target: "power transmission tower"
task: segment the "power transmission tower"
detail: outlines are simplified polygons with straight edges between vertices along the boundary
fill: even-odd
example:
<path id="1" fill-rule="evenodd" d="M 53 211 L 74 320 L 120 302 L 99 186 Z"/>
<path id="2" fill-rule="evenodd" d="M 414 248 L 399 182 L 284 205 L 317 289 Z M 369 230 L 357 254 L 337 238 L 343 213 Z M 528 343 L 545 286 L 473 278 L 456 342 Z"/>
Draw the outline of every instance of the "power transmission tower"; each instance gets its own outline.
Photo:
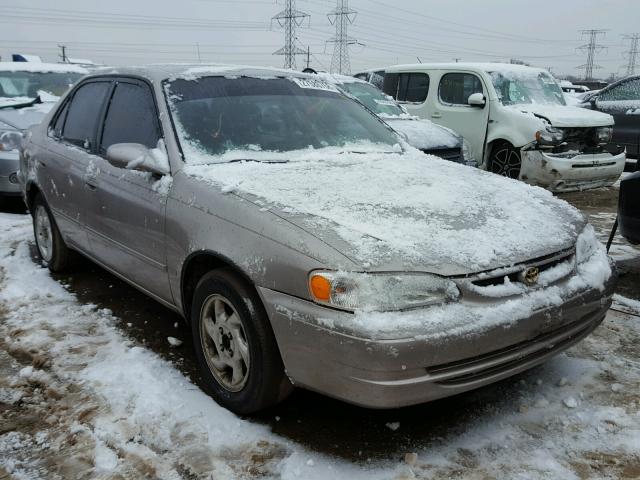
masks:
<path id="1" fill-rule="evenodd" d="M 627 70 L 626 71 L 626 76 L 634 75 L 637 67 L 639 53 L 640 33 L 635 33 L 628 35 L 623 35 L 623 40 L 630 40 L 630 45 L 629 50 L 625 53 L 628 57 L 628 62 L 626 66 Z"/>
<path id="2" fill-rule="evenodd" d="M 57 46 L 61 49 L 61 53 L 59 56 L 61 59 L 63 63 L 67 63 L 68 59 L 68 58 L 66 55 L 66 45 L 59 45 Z"/>
<path id="3" fill-rule="evenodd" d="M 597 43 L 598 36 L 604 36 L 607 30 L 590 29 L 590 30 L 581 30 L 582 35 L 588 37 L 588 43 L 577 48 L 577 50 L 587 54 L 587 62 L 584 64 L 577 67 L 585 70 L 585 80 L 589 81 L 593 80 L 593 70 L 598 69 L 603 67 L 594 64 L 595 54 L 603 51 L 606 47 Z"/>
<path id="4" fill-rule="evenodd" d="M 330 69 L 331 73 L 350 74 L 349 46 L 357 43 L 356 39 L 348 35 L 347 31 L 348 25 L 353 24 L 357 14 L 357 12 L 349 8 L 348 4 L 348 0 L 337 0 L 336 8 L 327 14 L 330 24 L 335 25 L 336 33 L 334 37 L 326 42 L 334 44 L 334 50 Z"/>
<path id="5" fill-rule="evenodd" d="M 271 18 L 277 21 L 280 26 L 284 28 L 285 36 L 285 42 L 284 46 L 275 52 L 274 55 L 284 55 L 284 68 L 292 69 L 296 69 L 296 61 L 295 56 L 299 54 L 306 54 L 307 52 L 301 49 L 296 46 L 296 27 L 301 26 L 304 20 L 310 16 L 304 12 L 297 10 L 295 6 L 295 0 L 286 0 L 286 8 Z"/>

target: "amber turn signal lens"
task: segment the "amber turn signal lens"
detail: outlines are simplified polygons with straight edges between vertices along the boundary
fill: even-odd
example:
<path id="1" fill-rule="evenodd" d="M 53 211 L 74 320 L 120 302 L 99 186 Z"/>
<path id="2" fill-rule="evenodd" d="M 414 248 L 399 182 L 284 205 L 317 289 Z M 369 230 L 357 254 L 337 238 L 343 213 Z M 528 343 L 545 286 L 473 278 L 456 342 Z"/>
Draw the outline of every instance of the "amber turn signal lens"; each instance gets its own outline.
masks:
<path id="1" fill-rule="evenodd" d="M 330 300 L 331 292 L 331 285 L 330 281 L 326 278 L 320 275 L 313 275 L 310 280 L 310 289 L 313 296 L 315 300 L 320 301 L 326 302 Z"/>

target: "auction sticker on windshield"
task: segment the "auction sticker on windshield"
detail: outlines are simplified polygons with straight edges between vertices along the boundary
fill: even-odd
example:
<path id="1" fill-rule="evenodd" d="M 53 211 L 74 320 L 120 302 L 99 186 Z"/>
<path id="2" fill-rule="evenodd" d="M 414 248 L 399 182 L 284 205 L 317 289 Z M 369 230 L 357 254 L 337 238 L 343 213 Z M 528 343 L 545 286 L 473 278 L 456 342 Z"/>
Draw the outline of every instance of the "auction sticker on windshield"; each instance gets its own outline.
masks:
<path id="1" fill-rule="evenodd" d="M 325 81 L 320 79 L 300 78 L 294 77 L 290 79 L 295 83 L 301 88 L 311 89 L 324 90 L 339 93 L 338 89 L 334 86 Z"/>

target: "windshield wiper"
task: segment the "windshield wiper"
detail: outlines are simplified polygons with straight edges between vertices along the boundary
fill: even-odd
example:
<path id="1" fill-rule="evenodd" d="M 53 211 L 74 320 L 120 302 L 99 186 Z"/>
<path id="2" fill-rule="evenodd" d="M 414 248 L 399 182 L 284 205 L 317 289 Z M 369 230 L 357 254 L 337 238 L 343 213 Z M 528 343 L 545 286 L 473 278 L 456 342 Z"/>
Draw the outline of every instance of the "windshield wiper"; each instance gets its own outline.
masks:
<path id="1" fill-rule="evenodd" d="M 21 103 L 2 105 L 0 105 L 0 109 L 18 109 L 30 107 L 39 104 L 43 103 L 39 95 L 35 98 L 27 102 Z"/>
<path id="2" fill-rule="evenodd" d="M 247 158 L 242 158 L 244 159 L 234 159 L 224 163 L 229 163 L 248 162 L 267 163 L 271 164 L 271 163 L 275 164 L 288 163 L 288 161 L 286 160 L 263 160 Z"/>

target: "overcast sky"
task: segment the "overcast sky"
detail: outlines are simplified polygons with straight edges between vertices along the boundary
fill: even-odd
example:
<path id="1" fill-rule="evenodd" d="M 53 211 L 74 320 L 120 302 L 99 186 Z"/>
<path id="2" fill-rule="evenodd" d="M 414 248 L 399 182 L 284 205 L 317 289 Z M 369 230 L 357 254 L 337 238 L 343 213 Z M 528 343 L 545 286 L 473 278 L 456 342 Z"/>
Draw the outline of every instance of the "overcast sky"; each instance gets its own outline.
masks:
<path id="1" fill-rule="evenodd" d="M 630 47 L 621 35 L 640 31 L 640 1 L 636 0 L 350 0 L 350 6 L 358 12 L 348 33 L 359 42 L 351 47 L 352 72 L 372 67 L 421 61 L 502 61 L 517 58 L 537 66 L 552 67 L 554 74 L 579 74 L 577 67 L 585 62 L 586 56 L 575 51 L 584 41 L 579 31 L 593 28 L 609 30 L 598 41 L 608 48 L 596 54 L 596 63 L 604 67 L 594 75 L 605 77 L 611 73 L 622 74 L 626 71 L 625 51 Z M 0 0 L 0 12 L 3 22 L 0 44 L 1 57 L 7 61 L 12 53 L 37 54 L 47 61 L 58 61 L 59 44 L 67 44 L 67 55 L 106 64 L 136 64 L 156 62 L 191 62 L 200 61 L 282 66 L 283 58 L 271 54 L 283 45 L 284 33 L 270 18 L 284 8 L 284 0 L 110 0 L 106 1 L 74 0 L 13 0 Z M 335 7 L 335 0 L 297 0 L 297 8 L 311 15 L 297 30 L 297 44 L 304 49 L 310 46 L 312 67 L 329 70 L 333 46 L 324 42 L 336 33 L 325 15 Z M 304 68 L 306 57 L 298 56 L 297 67 Z"/>

